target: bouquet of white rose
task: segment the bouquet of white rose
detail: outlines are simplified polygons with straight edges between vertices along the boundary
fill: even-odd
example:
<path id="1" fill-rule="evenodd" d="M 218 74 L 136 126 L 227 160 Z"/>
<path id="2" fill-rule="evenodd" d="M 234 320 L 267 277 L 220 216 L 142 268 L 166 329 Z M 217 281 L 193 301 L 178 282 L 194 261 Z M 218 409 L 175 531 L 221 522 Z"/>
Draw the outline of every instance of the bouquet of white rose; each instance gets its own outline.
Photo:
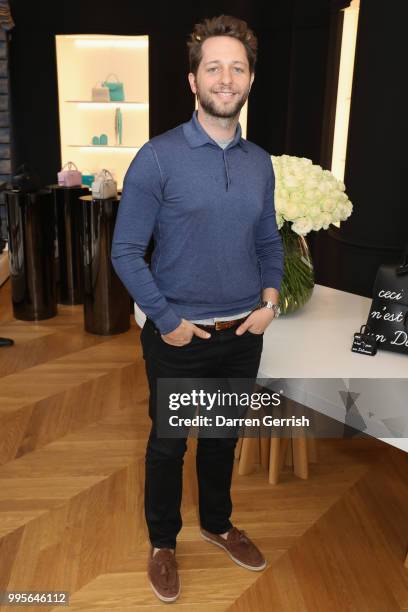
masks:
<path id="1" fill-rule="evenodd" d="M 280 156 L 271 156 L 275 177 L 275 204 L 277 224 L 282 237 L 285 254 L 284 274 L 280 292 L 280 306 L 283 313 L 289 313 L 306 303 L 312 293 L 314 284 L 313 265 L 304 236 L 313 230 L 327 229 L 330 224 L 345 220 L 351 215 L 352 205 L 345 192 L 345 186 L 343 182 L 336 179 L 330 171 L 324 170 L 309 159 L 285 155 Z"/>
<path id="2" fill-rule="evenodd" d="M 291 229 L 299 235 L 306 235 L 312 230 L 327 229 L 330 224 L 345 220 L 351 215 L 352 205 L 345 192 L 345 186 L 343 182 L 336 179 L 330 171 L 324 170 L 309 159 L 285 155 L 280 156 L 271 156 L 275 177 L 275 205 L 278 228 L 280 229 L 285 221 L 292 222 Z"/>

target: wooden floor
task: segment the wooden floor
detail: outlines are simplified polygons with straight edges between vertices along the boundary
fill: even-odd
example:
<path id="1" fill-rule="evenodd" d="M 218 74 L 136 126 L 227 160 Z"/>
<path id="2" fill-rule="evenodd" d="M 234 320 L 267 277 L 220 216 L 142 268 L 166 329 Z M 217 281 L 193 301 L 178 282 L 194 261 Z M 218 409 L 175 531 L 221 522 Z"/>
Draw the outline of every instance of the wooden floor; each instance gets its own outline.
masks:
<path id="1" fill-rule="evenodd" d="M 109 338 L 84 333 L 82 307 L 59 306 L 59 316 L 37 323 L 16 321 L 11 313 L 9 280 L 0 290 L 0 336 L 13 337 L 16 346 L 0 350 L 0 591 L 54 590 L 70 592 L 70 610 L 130 612 L 156 610 L 163 606 L 150 591 L 145 572 L 148 545 L 143 513 L 144 450 L 150 424 L 147 415 L 147 390 L 137 328 L 133 323 L 130 332 Z M 177 551 L 183 594 L 173 608 L 191 611 L 278 612 L 388 612 L 408 609 L 408 569 L 403 567 L 408 545 L 408 455 L 377 440 L 318 440 L 319 461 L 311 466 L 310 478 L 304 482 L 285 470 L 277 486 L 268 485 L 266 473 L 260 469 L 249 476 L 238 476 L 236 465 L 233 478 L 234 524 L 246 530 L 264 551 L 269 567 L 260 574 L 237 567 L 223 551 L 200 539 L 197 516 L 197 490 L 194 469 L 195 440 L 190 440 L 185 462 L 183 508 L 184 525 L 178 540 Z M 46 608 L 24 607 L 27 611 Z"/>

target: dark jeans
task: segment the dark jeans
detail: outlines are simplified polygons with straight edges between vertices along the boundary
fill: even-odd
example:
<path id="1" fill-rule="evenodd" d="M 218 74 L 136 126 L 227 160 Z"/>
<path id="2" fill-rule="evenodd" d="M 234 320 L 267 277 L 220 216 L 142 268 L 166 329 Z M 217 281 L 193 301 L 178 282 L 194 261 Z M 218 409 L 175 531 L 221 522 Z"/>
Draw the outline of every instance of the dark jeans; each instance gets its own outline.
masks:
<path id="1" fill-rule="evenodd" d="M 210 339 L 201 339 L 194 335 L 190 344 L 180 347 L 171 346 L 164 342 L 154 325 L 148 318 L 142 330 L 141 339 L 150 391 L 149 410 L 152 426 L 146 450 L 145 513 L 151 544 L 158 548 L 175 548 L 177 535 L 182 525 L 180 510 L 182 493 L 182 471 L 187 438 L 161 438 L 156 433 L 157 410 L 157 381 L 161 378 L 239 378 L 256 379 L 263 346 L 263 336 L 246 332 L 241 336 L 236 336 L 234 328 L 220 331 L 213 331 Z M 199 492 L 199 511 L 201 527 L 213 533 L 220 534 L 231 528 L 230 516 L 232 511 L 230 491 L 235 449 L 237 437 L 221 438 L 199 438 L 197 442 L 196 466 Z"/>

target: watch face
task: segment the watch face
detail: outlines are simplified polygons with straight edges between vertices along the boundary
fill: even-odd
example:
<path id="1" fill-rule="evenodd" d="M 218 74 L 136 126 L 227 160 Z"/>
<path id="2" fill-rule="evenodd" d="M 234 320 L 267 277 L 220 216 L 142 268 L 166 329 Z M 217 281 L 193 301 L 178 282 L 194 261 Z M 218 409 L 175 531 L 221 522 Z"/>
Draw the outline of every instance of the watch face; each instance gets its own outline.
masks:
<path id="1" fill-rule="evenodd" d="M 278 317 L 280 314 L 280 308 L 278 304 L 276 304 L 271 301 L 264 301 L 262 302 L 261 303 L 261 308 L 263 307 L 268 309 L 273 310 L 275 317 Z"/>

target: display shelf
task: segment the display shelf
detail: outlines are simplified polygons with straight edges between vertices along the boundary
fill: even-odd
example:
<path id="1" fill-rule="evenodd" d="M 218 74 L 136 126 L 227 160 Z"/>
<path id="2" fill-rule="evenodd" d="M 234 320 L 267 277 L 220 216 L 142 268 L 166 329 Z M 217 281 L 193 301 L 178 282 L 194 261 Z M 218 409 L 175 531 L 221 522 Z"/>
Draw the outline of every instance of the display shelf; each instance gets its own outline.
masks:
<path id="1" fill-rule="evenodd" d="M 149 40 L 147 36 L 78 35 L 56 35 L 57 66 L 60 121 L 61 158 L 62 165 L 72 160 L 81 172 L 95 174 L 103 168 L 108 169 L 117 181 L 120 189 L 123 184 L 123 178 L 133 158 L 144 142 L 149 141 L 149 85 L 148 64 Z M 92 88 L 104 81 L 111 72 L 118 75 L 119 81 L 123 82 L 125 99 L 121 101 L 95 101 L 90 99 Z M 117 107 L 121 109 L 123 130 L 121 144 L 115 144 L 115 111 Z M 92 145 L 92 137 L 107 134 L 109 145 Z"/>
<path id="2" fill-rule="evenodd" d="M 70 144 L 69 147 L 79 148 L 96 149 L 131 149 L 135 151 L 139 150 L 141 148 L 140 146 L 124 145 L 92 145 Z"/>
<path id="3" fill-rule="evenodd" d="M 149 104 L 145 102 L 135 101 L 123 101 L 119 102 L 109 101 L 104 101 L 82 100 L 67 100 L 64 102 L 74 104 L 95 105 L 112 106 L 114 107 L 131 105 L 143 108 L 148 108 Z"/>

